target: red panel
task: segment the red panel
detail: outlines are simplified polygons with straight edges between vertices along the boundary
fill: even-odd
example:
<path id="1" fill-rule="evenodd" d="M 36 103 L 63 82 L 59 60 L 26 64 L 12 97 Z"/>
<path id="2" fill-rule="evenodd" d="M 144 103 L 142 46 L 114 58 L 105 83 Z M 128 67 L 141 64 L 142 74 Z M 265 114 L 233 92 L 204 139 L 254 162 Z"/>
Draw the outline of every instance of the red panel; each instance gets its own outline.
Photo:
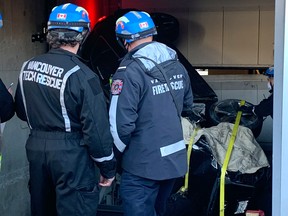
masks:
<path id="1" fill-rule="evenodd" d="M 83 7 L 88 11 L 90 20 L 91 20 L 91 27 L 92 29 L 98 19 L 103 16 L 106 16 L 112 14 L 119 8 L 121 4 L 121 0 L 71 0 L 70 2 L 78 5 Z"/>
<path id="2" fill-rule="evenodd" d="M 73 3 L 85 8 L 88 11 L 90 20 L 91 22 L 91 27 L 93 27 L 96 22 L 96 21 L 100 16 L 100 15 L 97 9 L 99 9 L 99 1 L 102 1 L 100 0 L 74 0 Z M 72 1 L 71 2 L 72 4 Z"/>

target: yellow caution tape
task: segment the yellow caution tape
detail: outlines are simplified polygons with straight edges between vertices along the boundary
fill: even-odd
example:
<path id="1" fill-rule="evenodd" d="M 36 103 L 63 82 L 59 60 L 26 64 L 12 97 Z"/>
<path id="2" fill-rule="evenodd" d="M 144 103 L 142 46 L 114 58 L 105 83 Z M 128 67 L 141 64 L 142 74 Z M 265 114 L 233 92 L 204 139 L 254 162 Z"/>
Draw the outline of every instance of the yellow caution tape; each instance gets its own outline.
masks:
<path id="1" fill-rule="evenodd" d="M 224 216 L 225 210 L 225 177 L 230 158 L 233 148 L 237 133 L 241 118 L 242 112 L 243 111 L 238 111 L 235 122 L 230 139 L 225 157 L 222 168 L 221 167 L 220 186 L 220 200 L 219 205 L 220 203 L 219 214 L 220 216 Z M 245 101 L 243 100 L 241 100 L 240 105 L 241 106 L 245 105 Z"/>
<path id="2" fill-rule="evenodd" d="M 187 191 L 188 190 L 189 176 L 190 159 L 192 150 L 193 143 L 196 135 L 199 128 L 195 128 L 193 131 L 193 132 L 188 145 L 187 155 L 187 159 L 188 169 L 186 174 L 185 175 L 185 179 L 184 186 L 180 189 L 183 193 Z"/>
<path id="3" fill-rule="evenodd" d="M 109 85 L 111 88 L 112 84 L 113 79 L 112 74 L 109 79 Z"/>

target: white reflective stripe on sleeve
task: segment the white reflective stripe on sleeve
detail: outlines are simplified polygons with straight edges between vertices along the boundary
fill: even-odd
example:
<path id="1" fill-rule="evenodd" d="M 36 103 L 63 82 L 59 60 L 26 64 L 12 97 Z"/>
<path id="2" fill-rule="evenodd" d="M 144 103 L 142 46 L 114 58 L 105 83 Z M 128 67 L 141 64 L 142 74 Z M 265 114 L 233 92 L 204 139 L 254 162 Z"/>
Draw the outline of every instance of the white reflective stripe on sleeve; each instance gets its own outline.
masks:
<path id="1" fill-rule="evenodd" d="M 111 133 L 113 137 L 115 146 L 116 146 L 119 151 L 122 152 L 125 150 L 126 146 L 120 139 L 118 134 L 116 120 L 116 114 L 118 98 L 120 96 L 116 95 L 113 95 L 111 100 L 109 112 L 110 130 Z"/>
<path id="2" fill-rule="evenodd" d="M 71 125 L 70 120 L 68 116 L 67 111 L 65 104 L 64 96 L 64 92 L 66 85 L 68 79 L 70 75 L 74 73 L 80 69 L 80 68 L 78 65 L 76 66 L 70 70 L 64 75 L 62 84 L 60 90 L 60 102 L 62 111 L 62 115 L 64 119 L 65 124 L 65 128 L 66 132 L 71 132 Z"/>
<path id="3" fill-rule="evenodd" d="M 114 157 L 114 153 L 112 152 L 113 153 L 109 156 L 100 158 L 94 158 L 92 155 L 91 158 L 96 162 L 100 162 L 109 161 L 113 159 Z"/>
<path id="4" fill-rule="evenodd" d="M 186 147 L 184 141 L 185 140 L 182 140 L 176 143 L 165 146 L 160 148 L 162 158 L 163 157 L 164 157 L 179 151 L 185 149 Z"/>
<path id="5" fill-rule="evenodd" d="M 23 103 L 25 110 L 27 121 L 29 128 L 32 129 L 32 126 L 30 124 L 29 117 L 27 111 L 26 100 L 24 92 L 23 83 L 23 76 L 24 68 L 28 62 L 27 60 L 26 62 L 24 62 L 22 67 L 21 70 L 19 77 L 19 83 L 21 91 L 21 92 Z"/>

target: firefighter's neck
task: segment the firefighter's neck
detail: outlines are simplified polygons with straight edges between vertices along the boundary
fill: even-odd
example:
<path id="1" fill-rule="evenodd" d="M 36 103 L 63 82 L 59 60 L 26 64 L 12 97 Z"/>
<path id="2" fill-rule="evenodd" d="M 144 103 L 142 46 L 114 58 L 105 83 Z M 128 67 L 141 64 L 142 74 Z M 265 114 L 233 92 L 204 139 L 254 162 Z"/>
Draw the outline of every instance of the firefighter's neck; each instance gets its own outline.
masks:
<path id="1" fill-rule="evenodd" d="M 153 37 L 151 36 L 149 37 L 143 38 L 135 41 L 129 44 L 127 48 L 128 52 L 135 48 L 136 47 L 142 44 L 147 42 L 151 42 L 153 39 Z"/>
<path id="2" fill-rule="evenodd" d="M 64 45 L 60 47 L 60 48 L 75 54 L 77 54 L 80 44 L 78 43 L 73 47 L 69 45 Z"/>

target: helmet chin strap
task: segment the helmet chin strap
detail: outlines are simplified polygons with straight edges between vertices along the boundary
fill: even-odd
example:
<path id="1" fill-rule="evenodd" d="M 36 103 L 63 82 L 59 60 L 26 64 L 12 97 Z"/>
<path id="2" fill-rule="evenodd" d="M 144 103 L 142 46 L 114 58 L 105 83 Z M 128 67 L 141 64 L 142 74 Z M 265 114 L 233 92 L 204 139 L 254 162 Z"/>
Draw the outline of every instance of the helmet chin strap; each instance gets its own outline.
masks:
<path id="1" fill-rule="evenodd" d="M 82 42 L 81 40 L 80 46 L 85 42 L 89 34 L 89 30 L 88 29 L 84 29 L 86 30 L 82 30 L 84 31 L 81 33 L 83 37 Z"/>
<path id="2" fill-rule="evenodd" d="M 131 44 L 126 42 L 126 39 L 124 45 L 126 51 L 130 52 L 128 51 L 130 51 L 129 48 L 131 45 Z"/>
<path id="3" fill-rule="evenodd" d="M 118 38 L 117 41 L 118 43 L 121 47 L 122 48 L 126 51 L 128 52 L 128 49 L 129 43 L 127 43 L 125 39 L 121 38 Z"/>

